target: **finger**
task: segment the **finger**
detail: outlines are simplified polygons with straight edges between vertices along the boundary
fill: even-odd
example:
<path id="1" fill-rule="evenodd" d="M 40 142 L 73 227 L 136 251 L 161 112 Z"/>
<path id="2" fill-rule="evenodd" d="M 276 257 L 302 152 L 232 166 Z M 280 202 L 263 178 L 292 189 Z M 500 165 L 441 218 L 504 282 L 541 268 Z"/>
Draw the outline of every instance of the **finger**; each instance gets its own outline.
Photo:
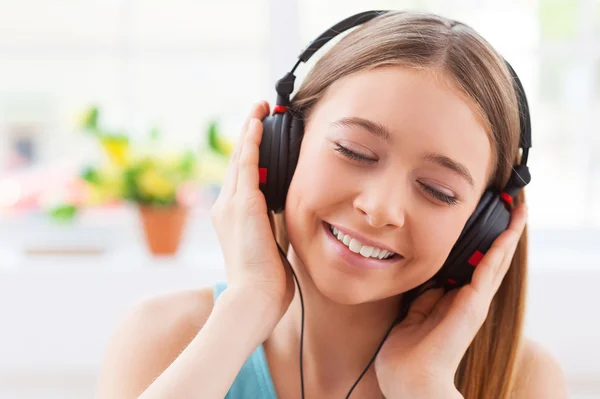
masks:
<path id="1" fill-rule="evenodd" d="M 429 289 L 418 297 L 417 298 L 410 307 L 407 315 L 402 322 L 402 325 L 414 325 L 421 324 L 426 319 L 427 319 L 438 302 L 443 296 L 445 291 L 442 287 L 437 289 Z"/>
<path id="2" fill-rule="evenodd" d="M 476 268 L 470 284 L 474 289 L 485 296 L 490 303 L 496 293 L 509 268 L 517 246 L 525 226 L 527 218 L 527 210 L 525 205 L 522 204 L 513 209 L 510 225 L 494 242 L 490 249 Z"/>
<path id="3" fill-rule="evenodd" d="M 231 197 L 235 192 L 237 186 L 239 157 L 243 149 L 244 139 L 248 129 L 249 123 L 252 118 L 263 118 L 264 116 L 269 114 L 269 104 L 265 101 L 261 101 L 261 102 L 254 104 L 248 117 L 244 123 L 239 137 L 236 142 L 235 147 L 231 155 L 226 172 L 224 182 L 221 190 L 223 197 Z"/>
<path id="4" fill-rule="evenodd" d="M 494 275 L 493 285 L 491 291 L 495 293 L 497 292 L 509 269 L 515 254 L 517 247 L 525 229 L 527 222 L 527 216 L 528 214 L 526 205 L 523 204 L 514 209 L 513 216 L 509 227 L 509 231 L 513 231 L 508 250 L 506 251 L 504 259 L 499 270 Z"/>
<path id="5" fill-rule="evenodd" d="M 259 172 L 258 168 L 259 160 L 259 147 L 263 131 L 262 123 L 257 118 L 252 118 L 250 121 L 246 136 L 245 135 L 242 151 L 240 154 L 239 163 L 237 185 L 237 192 L 243 195 L 247 195 L 250 191 L 259 187 Z"/>
<path id="6" fill-rule="evenodd" d="M 469 285 L 448 292 L 439 302 L 429 318 L 440 321 L 426 338 L 424 343 L 426 347 L 435 348 L 440 361 L 450 369 L 456 369 L 464 355 L 486 318 L 488 307 L 485 300 Z"/>
<path id="7" fill-rule="evenodd" d="M 431 339 L 436 342 L 431 344 L 445 348 L 445 354 L 452 367 L 457 366 L 477 333 L 485 321 L 493 298 L 510 265 L 513 255 L 526 222 L 526 207 L 522 205 L 513 210 L 513 216 L 508 229 L 499 236 L 477 267 L 470 284 L 460 288 L 451 301 L 440 301 L 447 309 L 439 310 L 443 315 L 439 324 L 431 335 Z M 438 309 L 434 309 L 434 314 Z"/>

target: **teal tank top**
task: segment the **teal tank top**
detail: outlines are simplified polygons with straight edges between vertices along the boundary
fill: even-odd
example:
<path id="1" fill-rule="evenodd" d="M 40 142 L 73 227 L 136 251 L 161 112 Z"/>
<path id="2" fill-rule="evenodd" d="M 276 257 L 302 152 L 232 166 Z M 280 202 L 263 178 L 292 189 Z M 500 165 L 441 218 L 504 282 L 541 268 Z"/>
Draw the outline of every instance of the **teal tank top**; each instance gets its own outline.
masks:
<path id="1" fill-rule="evenodd" d="M 226 399 L 277 399 L 262 343 L 251 355 L 244 364 L 238 373 L 225 398 Z M 217 282 L 214 287 L 214 301 L 226 289 L 227 285 L 223 282 Z"/>

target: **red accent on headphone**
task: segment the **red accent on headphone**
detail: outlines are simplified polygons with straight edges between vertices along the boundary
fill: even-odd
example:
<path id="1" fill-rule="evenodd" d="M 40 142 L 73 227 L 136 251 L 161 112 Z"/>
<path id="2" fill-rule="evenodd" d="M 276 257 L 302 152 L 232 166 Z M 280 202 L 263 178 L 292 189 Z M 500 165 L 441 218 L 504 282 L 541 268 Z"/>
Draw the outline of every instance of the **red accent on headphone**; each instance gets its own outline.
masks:
<path id="1" fill-rule="evenodd" d="M 276 105 L 273 110 L 273 114 L 281 113 L 285 113 L 287 111 L 287 107 L 282 105 Z"/>
<path id="2" fill-rule="evenodd" d="M 267 168 L 259 168 L 259 183 L 262 184 L 266 184 L 267 182 Z"/>
<path id="3" fill-rule="evenodd" d="M 456 281 L 450 278 L 448 279 L 448 283 L 453 284 L 451 285 L 455 285 L 457 284 Z"/>
<path id="4" fill-rule="evenodd" d="M 471 256 L 468 261 L 468 263 L 472 265 L 474 267 L 476 267 L 484 256 L 484 254 L 478 250 L 476 250 Z"/>
<path id="5" fill-rule="evenodd" d="M 507 205 L 510 205 L 512 203 L 513 199 L 510 195 L 505 192 L 501 192 L 499 196 Z"/>

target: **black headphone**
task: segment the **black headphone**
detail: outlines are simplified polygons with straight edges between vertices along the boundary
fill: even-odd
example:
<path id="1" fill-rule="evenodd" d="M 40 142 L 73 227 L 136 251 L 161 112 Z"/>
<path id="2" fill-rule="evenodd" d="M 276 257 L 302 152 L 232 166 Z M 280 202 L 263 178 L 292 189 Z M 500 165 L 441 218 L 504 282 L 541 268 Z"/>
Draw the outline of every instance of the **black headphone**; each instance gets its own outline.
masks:
<path id="1" fill-rule="evenodd" d="M 485 191 L 475 210 L 468 220 L 444 264 L 434 278 L 437 284 L 449 289 L 461 286 L 470 282 L 474 269 L 497 237 L 508 228 L 511 217 L 509 207 L 514 198 L 531 179 L 527 163 L 528 151 L 531 146 L 531 124 L 528 104 L 523 87 L 517 75 L 509 63 L 505 61 L 513 79 L 518 101 L 520 118 L 520 140 L 519 147 L 522 151 L 520 164 L 516 164 L 506 186 L 501 192 Z M 272 116 L 267 116 L 263 121 L 264 130 L 259 150 L 260 189 L 264 193 L 268 209 L 277 212 L 283 211 L 289 186 L 297 164 L 304 128 L 303 118 L 289 109 L 290 96 L 294 89 L 294 72 L 300 63 L 308 61 L 315 52 L 339 34 L 387 12 L 388 11 L 366 11 L 347 18 L 336 24 L 311 42 L 301 54 L 295 66 L 276 84 L 277 100 Z"/>

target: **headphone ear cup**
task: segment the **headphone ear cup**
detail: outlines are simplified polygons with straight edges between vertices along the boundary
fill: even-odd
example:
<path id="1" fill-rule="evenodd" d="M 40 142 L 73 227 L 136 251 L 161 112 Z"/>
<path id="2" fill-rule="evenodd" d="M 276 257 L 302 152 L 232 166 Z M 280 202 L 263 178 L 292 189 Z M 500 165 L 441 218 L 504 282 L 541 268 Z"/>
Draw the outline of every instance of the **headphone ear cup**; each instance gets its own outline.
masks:
<path id="1" fill-rule="evenodd" d="M 495 194 L 490 191 L 485 191 L 478 204 L 466 223 L 444 264 L 443 270 L 450 265 L 455 263 L 458 257 L 465 249 L 468 243 L 472 241 L 474 232 L 478 231 L 472 228 L 482 215 L 484 213 L 489 211 L 491 203 Z"/>
<path id="2" fill-rule="evenodd" d="M 301 145 L 304 133 L 304 122 L 303 118 L 294 115 L 291 121 L 288 152 L 288 161 L 286 181 L 286 195 L 298 162 Z"/>
<path id="3" fill-rule="evenodd" d="M 439 283 L 449 288 L 461 286 L 470 282 L 473 272 L 479 261 L 488 250 L 499 235 L 506 230 L 510 222 L 510 212 L 497 194 L 487 191 L 466 225 L 444 264 L 435 278 Z"/>
<path id="4" fill-rule="evenodd" d="M 492 191 L 486 190 L 480 200 L 476 208 L 466 223 L 457 242 L 459 242 L 462 236 L 468 231 L 469 231 L 474 223 L 481 215 L 487 208 L 488 210 L 490 204 L 496 195 Z"/>
<path id="5" fill-rule="evenodd" d="M 272 210 L 277 213 L 282 211 L 285 207 L 285 203 L 288 189 L 287 179 L 288 175 L 289 161 L 290 130 L 293 118 L 291 112 L 287 111 L 282 114 L 282 120 L 280 134 L 278 163 L 277 164 L 277 179 L 276 186 L 274 190 L 275 201 Z"/>
<path id="6" fill-rule="evenodd" d="M 288 111 L 263 118 L 263 133 L 259 149 L 259 167 L 262 175 L 267 177 L 260 184 L 260 188 L 265 197 L 268 210 L 278 213 L 285 209 L 285 203 L 290 183 L 298 161 L 300 147 L 304 131 L 303 119 L 295 116 L 292 111 Z"/>
<path id="7" fill-rule="evenodd" d="M 273 114 L 275 115 L 265 117 L 262 122 L 263 126 L 263 132 L 259 149 L 259 170 L 261 174 L 261 178 L 264 177 L 259 185 L 260 190 L 263 192 L 269 210 L 273 210 L 277 204 L 277 194 L 276 190 L 277 186 L 281 130 L 283 119 L 283 114 Z"/>

